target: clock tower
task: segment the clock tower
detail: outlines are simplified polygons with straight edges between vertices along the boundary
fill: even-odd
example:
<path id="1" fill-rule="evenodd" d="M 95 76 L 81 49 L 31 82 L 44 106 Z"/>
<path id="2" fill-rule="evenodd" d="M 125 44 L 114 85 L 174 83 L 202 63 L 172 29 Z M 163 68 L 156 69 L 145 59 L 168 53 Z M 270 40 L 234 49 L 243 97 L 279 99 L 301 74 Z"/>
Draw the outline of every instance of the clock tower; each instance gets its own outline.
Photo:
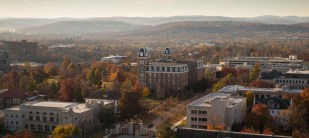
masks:
<path id="1" fill-rule="evenodd" d="M 141 48 L 139 49 L 138 58 L 138 72 L 139 80 L 142 86 L 145 86 L 146 84 L 146 65 L 150 64 L 149 63 L 147 49 L 145 48 Z"/>

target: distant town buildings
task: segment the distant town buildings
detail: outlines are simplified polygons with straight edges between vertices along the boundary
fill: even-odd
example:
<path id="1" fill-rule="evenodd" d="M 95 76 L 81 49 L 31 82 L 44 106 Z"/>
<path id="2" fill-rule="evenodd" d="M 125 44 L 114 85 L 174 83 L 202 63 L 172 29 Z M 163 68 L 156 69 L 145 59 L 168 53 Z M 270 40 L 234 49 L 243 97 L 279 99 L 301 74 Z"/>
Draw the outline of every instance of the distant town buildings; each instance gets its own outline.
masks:
<path id="1" fill-rule="evenodd" d="M 117 56 L 111 55 L 107 57 L 102 57 L 101 60 L 101 62 L 109 62 L 117 64 L 121 62 L 123 59 L 128 58 L 125 56 Z"/>
<path id="2" fill-rule="evenodd" d="M 207 129 L 207 125 L 219 125 L 224 126 L 225 130 L 231 130 L 231 127 L 233 123 L 237 123 L 243 121 L 246 114 L 246 98 L 242 97 L 236 97 L 229 95 L 231 94 L 215 93 L 211 93 L 187 105 L 187 110 L 186 114 L 187 118 L 187 127 L 192 128 L 194 128 Z"/>
<path id="3" fill-rule="evenodd" d="M 34 59 L 36 57 L 37 53 L 38 42 L 28 42 L 27 40 L 23 40 L 21 41 L 6 41 L 2 42 L 5 44 L 5 49 L 9 51 L 11 55 L 13 61 L 14 60 L 22 61 Z"/>
<path id="4" fill-rule="evenodd" d="M 94 127 L 94 120 L 95 116 L 93 108 L 89 107 L 84 104 L 69 102 L 62 102 L 47 101 L 43 102 L 30 102 L 22 104 L 18 106 L 11 107 L 4 110 L 4 129 L 11 131 L 16 131 L 26 129 L 33 131 L 50 132 L 58 125 L 65 124 L 72 124 L 76 125 L 84 132 L 91 132 Z"/>
<path id="5" fill-rule="evenodd" d="M 72 50 L 75 46 L 76 45 L 62 45 L 59 44 L 59 45 L 50 46 L 48 47 L 48 51 L 53 52 L 67 52 Z"/>
<path id="6" fill-rule="evenodd" d="M 275 57 L 239 57 L 229 58 L 225 59 L 225 62 L 227 62 L 229 66 L 233 67 L 244 66 L 252 66 L 256 64 L 257 63 L 261 64 L 262 67 L 272 68 L 277 69 L 275 68 L 281 69 L 282 67 L 287 68 L 294 65 L 303 65 L 305 61 L 297 59 L 297 56 L 295 55 L 290 55 L 289 58 Z"/>
<path id="7" fill-rule="evenodd" d="M 0 72 L 5 72 L 9 71 L 10 66 L 10 62 L 9 53 L 7 50 L 0 50 Z"/>

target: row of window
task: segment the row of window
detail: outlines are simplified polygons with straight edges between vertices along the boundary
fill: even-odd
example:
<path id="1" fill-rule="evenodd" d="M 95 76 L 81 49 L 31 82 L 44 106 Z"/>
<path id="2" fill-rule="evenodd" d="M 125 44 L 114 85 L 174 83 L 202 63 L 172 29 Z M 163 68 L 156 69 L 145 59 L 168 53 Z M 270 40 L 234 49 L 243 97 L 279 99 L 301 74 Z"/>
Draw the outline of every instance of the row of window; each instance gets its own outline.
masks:
<path id="1" fill-rule="evenodd" d="M 199 110 L 191 110 L 191 114 L 207 114 L 207 111 Z"/>
<path id="2" fill-rule="evenodd" d="M 196 121 L 203 122 L 207 122 L 207 118 L 203 118 L 191 117 L 191 121 L 195 122 Z"/>
<path id="3" fill-rule="evenodd" d="M 191 127 L 192 128 L 198 128 L 207 129 L 207 125 L 196 125 L 192 124 Z"/>
<path id="4" fill-rule="evenodd" d="M 153 66 L 149 66 L 146 70 L 147 71 L 152 71 L 167 72 L 179 72 L 188 71 L 188 67 L 187 66 L 179 67 L 158 67 L 154 66 L 153 68 Z"/>
<path id="5" fill-rule="evenodd" d="M 282 79 L 278 80 L 275 82 L 280 83 L 298 83 L 305 84 L 305 81 L 303 80 L 280 80 Z"/>
<path id="6" fill-rule="evenodd" d="M 21 104 L 21 100 L 19 99 L 14 98 L 13 100 L 13 105 L 14 104 Z M 11 103 L 12 101 L 11 99 L 5 99 L 5 103 Z M 0 103 L 3 103 L 4 102 L 3 98 L 0 98 Z"/>

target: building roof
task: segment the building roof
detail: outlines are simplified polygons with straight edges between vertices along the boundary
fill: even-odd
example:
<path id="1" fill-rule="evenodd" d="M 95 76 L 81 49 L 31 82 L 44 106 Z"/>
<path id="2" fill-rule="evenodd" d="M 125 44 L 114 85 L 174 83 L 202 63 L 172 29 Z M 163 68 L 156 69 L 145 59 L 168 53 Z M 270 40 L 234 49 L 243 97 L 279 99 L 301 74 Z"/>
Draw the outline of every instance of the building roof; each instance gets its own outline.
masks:
<path id="1" fill-rule="evenodd" d="M 65 108 L 72 107 L 78 104 L 79 103 L 70 102 L 66 102 L 50 101 L 47 101 L 43 102 L 33 102 L 25 103 L 24 105 L 39 107 L 50 107 L 61 108 Z"/>
<path id="2" fill-rule="evenodd" d="M 104 91 L 98 91 L 94 93 L 87 97 L 86 99 L 101 99 L 114 100 L 118 100 L 120 99 L 122 95 L 121 92 L 106 91 L 102 92 Z"/>
<path id="3" fill-rule="evenodd" d="M 287 74 L 309 74 L 309 70 L 290 70 L 285 73 Z"/>
<path id="4" fill-rule="evenodd" d="M 24 99 L 33 95 L 30 93 L 32 92 L 24 90 L 17 88 L 10 88 L 12 89 L 7 89 L 3 90 L 0 94 L 0 97 L 11 98 L 15 98 Z"/>
<path id="5" fill-rule="evenodd" d="M 249 138 L 247 137 L 254 138 L 292 138 L 289 136 L 269 135 L 263 134 L 245 133 L 240 132 L 224 131 L 210 130 L 202 129 L 184 128 L 178 128 L 177 131 L 177 138 L 216 138 L 220 137 L 225 138 Z"/>
<path id="6" fill-rule="evenodd" d="M 282 73 L 281 72 L 276 70 L 273 70 L 269 72 L 263 72 L 261 73 L 261 77 L 258 79 L 270 80 L 274 80 L 272 79 L 278 78 L 282 76 Z"/>
<path id="7" fill-rule="evenodd" d="M 207 95 L 189 104 L 188 106 L 196 106 L 207 107 L 211 107 L 211 101 L 214 100 L 218 99 L 219 100 L 228 100 L 234 103 L 239 103 L 243 100 L 245 99 L 242 97 L 233 97 L 229 94 L 219 93 L 211 93 Z M 231 105 L 233 105 L 232 103 Z"/>
<path id="8" fill-rule="evenodd" d="M 219 90 L 219 92 L 225 93 L 229 93 L 231 94 L 239 92 L 245 92 L 250 91 L 264 93 L 278 92 L 291 93 L 289 94 L 297 93 L 301 93 L 302 91 L 303 90 L 293 89 L 289 89 L 285 87 L 277 88 L 261 88 L 251 87 L 247 87 L 235 85 L 228 85 Z"/>
<path id="9" fill-rule="evenodd" d="M 287 109 L 290 105 L 290 100 L 288 99 L 284 99 L 277 97 L 269 97 L 267 98 L 255 98 L 255 103 L 260 103 L 268 105 L 269 102 L 273 101 L 275 105 L 275 108 L 268 107 L 271 109 Z M 280 106 L 277 106 L 278 105 Z"/>
<path id="10" fill-rule="evenodd" d="M 22 108 L 36 107 L 57 108 L 61 110 L 66 112 L 72 109 L 73 112 L 76 113 L 81 113 L 93 109 L 88 107 L 84 104 L 82 104 L 74 102 L 68 102 L 50 101 L 45 101 L 43 102 L 30 102 L 22 104 L 19 106 L 18 106 L 11 108 L 6 109 L 9 110 L 15 110 L 13 109 L 18 108 L 18 111 L 21 107 Z"/>

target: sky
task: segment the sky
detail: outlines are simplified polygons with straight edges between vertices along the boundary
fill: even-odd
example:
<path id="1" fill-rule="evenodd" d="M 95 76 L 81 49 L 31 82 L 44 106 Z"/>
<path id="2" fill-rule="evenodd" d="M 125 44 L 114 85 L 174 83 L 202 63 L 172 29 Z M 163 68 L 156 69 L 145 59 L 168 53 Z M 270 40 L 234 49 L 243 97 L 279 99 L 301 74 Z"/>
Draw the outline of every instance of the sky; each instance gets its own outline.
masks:
<path id="1" fill-rule="evenodd" d="M 217 16 L 240 17 L 252 17 L 265 15 L 288 16 L 309 16 L 309 0 L 0 0 L 0 17 L 23 17 L 46 18 L 73 17 L 81 18 L 94 17 L 110 17 L 115 16 L 138 17 L 166 17 L 171 16 L 194 15 Z"/>

